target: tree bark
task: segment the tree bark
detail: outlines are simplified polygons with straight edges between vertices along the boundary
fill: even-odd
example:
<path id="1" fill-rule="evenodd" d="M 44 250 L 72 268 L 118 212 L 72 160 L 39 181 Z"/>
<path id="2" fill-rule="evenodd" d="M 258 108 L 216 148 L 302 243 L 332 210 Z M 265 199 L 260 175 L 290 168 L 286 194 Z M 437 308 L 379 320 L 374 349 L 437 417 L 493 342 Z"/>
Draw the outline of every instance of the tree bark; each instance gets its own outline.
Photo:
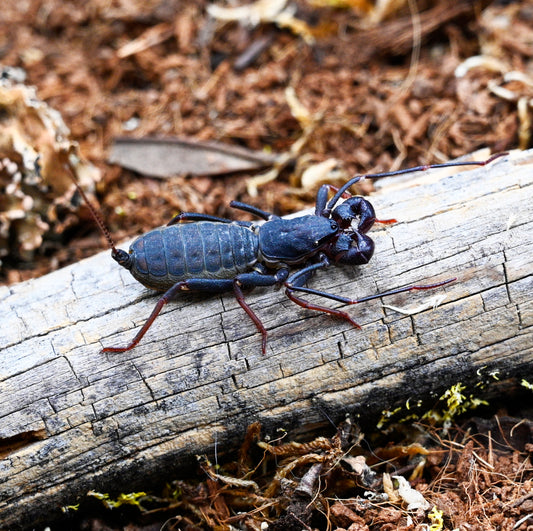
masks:
<path id="1" fill-rule="evenodd" d="M 398 223 L 372 230 L 377 253 L 368 266 L 335 268 L 319 273 L 309 284 L 315 288 L 350 297 L 359 297 L 411 284 L 431 283 L 457 276 L 457 282 L 430 292 L 410 292 L 346 309 L 363 326 L 360 331 L 343 321 L 293 305 L 280 290 L 257 290 L 246 297 L 269 331 L 267 354 L 261 355 L 261 337 L 231 294 L 208 297 L 187 295 L 167 305 L 137 348 L 124 354 L 101 354 L 102 346 L 125 346 L 148 316 L 157 299 L 115 263 L 108 251 L 36 280 L 0 289 L 2 324 L 0 332 L 0 522 L 10 530 L 55 517 L 62 505 L 72 504 L 89 489 L 129 491 L 156 478 L 163 481 L 203 452 L 213 457 L 215 443 L 229 447 L 241 437 L 249 423 L 260 420 L 267 431 L 281 427 L 301 432 L 326 422 L 326 413 L 335 423 L 349 414 L 375 422 L 383 410 L 422 400 L 422 408 L 429 409 L 446 388 L 459 382 L 471 387 L 497 379 L 512 386 L 533 377 L 532 291 L 533 225 L 533 150 L 500 159 L 489 166 L 446 177 L 435 171 L 421 178 L 389 179 L 371 199 L 380 218 L 397 217 Z M 439 307 L 408 316 L 382 306 L 416 306 L 437 295 L 447 296 Z M 342 308 L 341 304 L 309 296 L 309 300 Z"/>

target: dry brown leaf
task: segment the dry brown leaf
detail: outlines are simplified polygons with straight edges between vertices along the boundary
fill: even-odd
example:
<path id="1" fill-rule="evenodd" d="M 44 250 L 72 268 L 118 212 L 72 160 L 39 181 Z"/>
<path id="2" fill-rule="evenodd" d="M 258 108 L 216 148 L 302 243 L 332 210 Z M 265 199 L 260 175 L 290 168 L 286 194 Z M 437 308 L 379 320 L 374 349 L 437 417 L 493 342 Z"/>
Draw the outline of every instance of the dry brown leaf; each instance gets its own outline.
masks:
<path id="1" fill-rule="evenodd" d="M 277 160 L 277 156 L 251 150 L 217 142 L 205 142 L 192 139 L 164 138 L 116 138 L 112 147 L 109 162 L 148 176 L 159 177 L 168 177 L 174 175 L 219 175 L 243 171 L 253 171 L 272 164 Z"/>
<path id="2" fill-rule="evenodd" d="M 7 192 L 0 200 L 0 257 L 12 253 L 19 257 L 29 260 L 33 258 L 33 253 L 43 243 L 43 236 L 48 230 L 63 231 L 67 225 L 63 222 L 58 223 L 58 210 L 73 211 L 72 200 L 75 190 L 67 167 L 71 167 L 76 173 L 80 183 L 85 189 L 91 189 L 100 178 L 99 170 L 81 157 L 76 143 L 69 139 L 70 133 L 60 114 L 38 98 L 34 87 L 30 87 L 4 76 L 0 86 L 0 110 L 4 115 L 0 132 L 0 187 Z"/>

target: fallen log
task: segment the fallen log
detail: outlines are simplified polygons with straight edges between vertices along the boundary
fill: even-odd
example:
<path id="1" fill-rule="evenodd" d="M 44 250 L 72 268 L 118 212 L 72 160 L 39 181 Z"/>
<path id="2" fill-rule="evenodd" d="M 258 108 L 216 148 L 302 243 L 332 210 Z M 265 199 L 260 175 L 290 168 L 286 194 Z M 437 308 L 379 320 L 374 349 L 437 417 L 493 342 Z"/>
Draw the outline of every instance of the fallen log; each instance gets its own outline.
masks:
<path id="1" fill-rule="evenodd" d="M 467 386 L 497 380 L 511 389 L 533 376 L 533 316 L 531 300 L 533 277 L 533 150 L 508 156 L 486 167 L 446 176 L 432 171 L 419 184 L 414 176 L 383 182 L 382 189 L 371 198 L 379 216 L 398 218 L 397 224 L 372 230 L 377 250 L 372 262 L 365 267 L 333 268 L 318 275 L 311 283 L 316 289 L 356 297 L 415 283 L 430 283 L 456 276 L 458 281 L 433 292 L 411 292 L 347 309 L 363 328 L 354 330 L 348 323 L 295 306 L 279 291 L 257 290 L 246 298 L 270 332 L 266 356 L 262 356 L 260 335 L 231 295 L 207 297 L 187 295 L 168 305 L 138 347 L 125 354 L 101 354 L 102 346 L 125 346 L 148 316 L 156 300 L 111 259 L 108 251 L 36 280 L 0 289 L 2 324 L 0 332 L 0 523 L 11 530 L 51 519 L 88 490 L 130 490 L 170 476 L 200 453 L 213 456 L 215 444 L 228 447 L 242 436 L 248 424 L 259 420 L 267 431 L 281 427 L 301 433 L 326 422 L 326 415 L 336 423 L 349 414 L 375 422 L 383 410 L 421 400 L 427 410 L 444 390 L 460 381 Z M 408 315 L 383 306 L 414 307 L 436 295 L 446 295 L 439 307 Z"/>

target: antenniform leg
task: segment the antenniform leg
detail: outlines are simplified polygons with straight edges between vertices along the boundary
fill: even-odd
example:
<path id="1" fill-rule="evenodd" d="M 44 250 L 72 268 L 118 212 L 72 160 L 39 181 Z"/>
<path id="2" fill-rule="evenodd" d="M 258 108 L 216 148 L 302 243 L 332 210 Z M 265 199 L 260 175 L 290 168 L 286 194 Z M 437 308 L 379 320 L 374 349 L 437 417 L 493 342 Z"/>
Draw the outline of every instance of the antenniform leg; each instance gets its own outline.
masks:
<path id="1" fill-rule="evenodd" d="M 274 218 L 278 218 L 278 216 L 268 212 L 262 210 L 254 206 L 249 204 L 236 201 L 231 201 L 229 205 L 233 208 L 245 211 L 250 213 L 267 221 Z"/>
<path id="2" fill-rule="evenodd" d="M 323 184 L 319 189 L 317 193 L 315 204 L 315 215 L 322 216 L 326 206 L 328 199 L 329 191 L 338 192 L 339 188 L 333 185 L 329 184 Z M 346 192 L 342 194 L 342 197 L 346 199 L 352 197 L 351 193 Z"/>
<path id="3" fill-rule="evenodd" d="M 305 308 L 313 310 L 325 312 L 347 320 L 356 327 L 361 328 L 347 313 L 340 310 L 328 308 L 323 306 L 313 304 L 295 295 L 295 291 L 313 294 L 350 305 L 365 302 L 379 298 L 410 291 L 433 289 L 451 283 L 457 279 L 453 278 L 440 282 L 426 285 L 412 285 L 387 291 L 357 299 L 352 299 L 302 286 L 312 275 L 316 270 L 325 268 L 330 265 L 328 259 L 323 257 L 321 262 L 308 266 L 289 277 L 285 283 L 286 291 L 287 296 L 295 303 Z"/>
<path id="4" fill-rule="evenodd" d="M 467 161 L 461 162 L 459 161 L 429 165 L 425 165 L 399 170 L 388 172 L 373 174 L 359 175 L 354 177 L 342 186 L 341 186 L 322 212 L 321 215 L 328 217 L 330 213 L 336 205 L 339 200 L 348 189 L 362 179 L 379 178 L 399 175 L 432 169 L 450 167 L 475 166 L 484 166 L 489 164 L 496 159 L 508 155 L 508 152 L 495 154 L 483 161 Z"/>

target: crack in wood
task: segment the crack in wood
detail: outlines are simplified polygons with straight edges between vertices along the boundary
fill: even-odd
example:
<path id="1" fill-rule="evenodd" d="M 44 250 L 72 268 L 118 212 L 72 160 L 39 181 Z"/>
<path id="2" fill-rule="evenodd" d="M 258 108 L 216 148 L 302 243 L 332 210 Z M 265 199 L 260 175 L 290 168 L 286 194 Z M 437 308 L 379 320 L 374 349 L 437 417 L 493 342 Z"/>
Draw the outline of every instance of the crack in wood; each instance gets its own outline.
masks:
<path id="1" fill-rule="evenodd" d="M 4 459 L 16 452 L 31 445 L 37 441 L 43 440 L 47 438 L 47 433 L 45 429 L 41 429 L 37 430 L 32 430 L 21 432 L 9 437 L 0 438 L 0 459 Z"/>

